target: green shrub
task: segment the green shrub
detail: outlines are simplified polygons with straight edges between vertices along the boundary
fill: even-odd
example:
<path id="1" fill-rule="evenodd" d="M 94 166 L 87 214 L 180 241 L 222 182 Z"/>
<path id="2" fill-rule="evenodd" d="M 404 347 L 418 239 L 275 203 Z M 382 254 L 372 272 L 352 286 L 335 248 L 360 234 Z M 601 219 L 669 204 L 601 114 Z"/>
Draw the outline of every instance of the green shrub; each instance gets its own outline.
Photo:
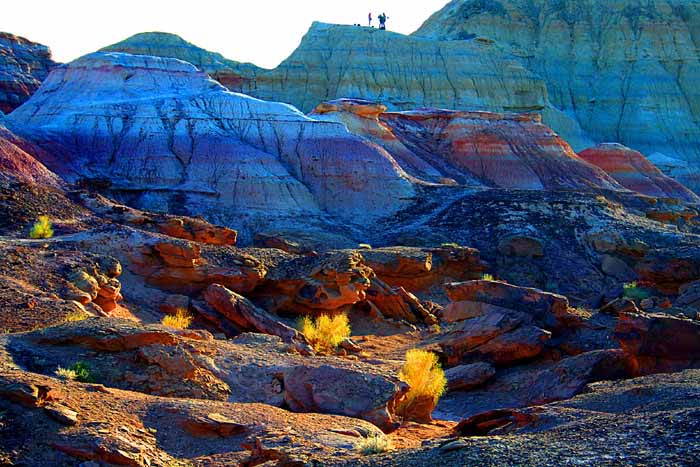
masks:
<path id="1" fill-rule="evenodd" d="M 372 250 L 372 246 L 369 244 L 365 243 L 361 243 L 359 244 L 358 245 L 358 249 Z"/>
<path id="2" fill-rule="evenodd" d="M 52 224 L 48 216 L 42 215 L 38 219 L 30 231 L 30 238 L 35 239 L 45 239 L 50 238 L 54 235 L 54 231 L 52 227 Z"/>
<path id="3" fill-rule="evenodd" d="M 631 282 L 623 285 L 623 297 L 626 298 L 637 301 L 640 301 L 650 297 L 650 293 L 646 290 L 638 286 L 637 282 Z"/>
<path id="4" fill-rule="evenodd" d="M 441 247 L 450 248 L 458 248 L 461 246 L 457 243 L 452 242 L 450 243 L 443 243 L 442 242 Z"/>
<path id="5" fill-rule="evenodd" d="M 88 364 L 82 361 L 78 361 L 68 369 L 75 373 L 75 380 L 80 382 L 89 383 L 94 382 L 94 378 L 92 372 L 92 370 Z"/>

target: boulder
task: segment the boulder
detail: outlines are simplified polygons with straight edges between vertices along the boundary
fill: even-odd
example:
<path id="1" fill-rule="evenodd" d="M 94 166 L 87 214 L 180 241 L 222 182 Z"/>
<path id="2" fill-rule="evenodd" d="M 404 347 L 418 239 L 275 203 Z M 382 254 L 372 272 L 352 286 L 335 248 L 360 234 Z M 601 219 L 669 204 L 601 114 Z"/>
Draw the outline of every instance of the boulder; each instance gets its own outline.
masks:
<path id="1" fill-rule="evenodd" d="M 632 268 L 629 265 L 619 258 L 609 255 L 603 255 L 601 264 L 601 268 L 604 273 L 617 279 L 624 282 L 630 282 L 636 279 L 636 274 Z"/>
<path id="2" fill-rule="evenodd" d="M 502 255 L 529 258 L 538 258 L 544 256 L 544 249 L 541 240 L 529 236 L 519 235 L 509 236 L 500 240 L 498 244 L 498 250 Z"/>
<path id="3" fill-rule="evenodd" d="M 680 246 L 672 249 L 659 249 L 649 252 L 635 264 L 634 269 L 641 281 L 653 284 L 656 289 L 665 294 L 674 295 L 678 294 L 680 287 L 685 284 L 700 279 L 700 250 L 693 246 Z"/>
<path id="4" fill-rule="evenodd" d="M 497 336 L 486 343 L 476 348 L 474 351 L 480 358 L 491 362 L 495 365 L 509 365 L 536 357 L 544 350 L 545 344 L 551 337 L 553 333 L 534 326 L 522 326 L 514 330 Z"/>
<path id="5" fill-rule="evenodd" d="M 495 375 L 496 371 L 494 367 L 487 363 L 481 362 L 472 364 L 456 366 L 445 370 L 445 376 L 447 380 L 447 386 L 450 391 L 458 390 L 462 390 L 466 391 L 480 386 L 488 381 Z"/>
<path id="6" fill-rule="evenodd" d="M 402 320 L 415 324 L 419 323 L 426 324 L 437 324 L 438 320 L 433 313 L 433 308 L 428 303 L 424 303 L 414 295 L 402 287 L 390 287 L 378 278 L 372 278 L 370 287 L 366 293 L 366 300 L 381 313 L 384 317 Z"/>
<path id="7" fill-rule="evenodd" d="M 599 309 L 601 313 L 609 314 L 614 316 L 618 316 L 623 313 L 628 314 L 638 314 L 639 310 L 637 306 L 633 300 L 626 298 L 618 298 L 606 304 Z"/>
<path id="8" fill-rule="evenodd" d="M 548 329 L 560 328 L 575 325 L 579 320 L 577 316 L 570 311 L 568 299 L 563 296 L 542 291 L 538 289 L 521 287 L 498 281 L 477 280 L 460 283 L 452 283 L 446 285 L 447 294 L 451 302 L 476 302 L 516 311 L 520 313 L 529 315 L 538 325 Z"/>
<path id="9" fill-rule="evenodd" d="M 700 281 L 695 281 L 682 285 L 679 290 L 679 295 L 675 302 L 675 306 L 682 308 L 687 308 L 694 311 L 700 311 Z"/>
<path id="10" fill-rule="evenodd" d="M 463 321 L 454 329 L 440 338 L 440 346 L 448 364 L 453 365 L 459 363 L 465 354 L 473 351 L 484 344 L 499 336 L 507 333 L 517 328 L 524 323 L 528 323 L 532 319 L 527 315 L 510 310 L 492 311 L 477 317 Z"/>
<path id="11" fill-rule="evenodd" d="M 190 240 L 196 242 L 217 245 L 235 245 L 237 240 L 237 231 L 225 227 L 215 226 L 201 219 L 197 219 L 177 217 L 167 219 L 167 220 L 158 224 L 158 230 L 164 234 L 172 237 Z"/>
<path id="12" fill-rule="evenodd" d="M 621 313 L 615 331 L 615 337 L 620 343 L 621 347 L 631 354 L 640 357 L 648 357 L 665 360 L 692 361 L 700 361 L 700 322 L 694 320 L 679 318 L 664 314 L 649 314 L 641 313 Z"/>
<path id="13" fill-rule="evenodd" d="M 280 337 L 284 342 L 296 344 L 311 350 L 303 334 L 277 320 L 263 310 L 258 308 L 245 298 L 218 284 L 212 284 L 203 292 L 203 297 L 214 309 L 220 313 L 242 332 L 254 332 L 274 335 Z"/>
<path id="14" fill-rule="evenodd" d="M 393 406 L 408 389 L 407 385 L 402 385 L 402 390 L 387 404 L 386 395 L 396 393 L 395 384 L 379 377 L 356 372 L 348 372 L 324 365 L 316 368 L 300 368 L 293 371 L 285 378 L 285 401 L 291 410 L 299 412 L 312 412 L 333 413 L 360 418 L 371 422 L 386 431 L 391 431 L 399 426 L 392 416 Z"/>

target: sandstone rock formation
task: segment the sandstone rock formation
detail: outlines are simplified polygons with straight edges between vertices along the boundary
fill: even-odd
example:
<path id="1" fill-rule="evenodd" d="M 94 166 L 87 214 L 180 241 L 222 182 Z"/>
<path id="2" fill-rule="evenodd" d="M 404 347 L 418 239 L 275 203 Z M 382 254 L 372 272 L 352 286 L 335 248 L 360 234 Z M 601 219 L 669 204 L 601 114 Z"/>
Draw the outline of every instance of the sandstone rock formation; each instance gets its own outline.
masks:
<path id="1" fill-rule="evenodd" d="M 57 65 L 51 58 L 51 53 L 48 47 L 9 33 L 0 32 L 0 112 L 9 113 L 26 101 L 39 87 L 44 79 L 48 76 L 50 69 Z"/>
<path id="2" fill-rule="evenodd" d="M 50 374 L 64 362 L 85 361 L 90 352 L 100 352 L 101 359 L 89 363 L 92 377 L 106 386 L 162 396 L 238 402 L 256 402 L 279 406 L 288 405 L 293 411 L 341 414 L 367 420 L 388 432 L 397 426 L 393 407 L 409 387 L 396 378 L 396 369 L 389 366 L 377 366 L 330 357 L 303 357 L 296 354 L 277 337 L 254 334 L 244 334 L 230 342 L 216 341 L 207 331 L 180 331 L 158 326 L 143 326 L 124 320 L 89 319 L 78 323 L 71 323 L 11 339 L 0 339 L 0 347 L 35 372 Z"/>
<path id="3" fill-rule="evenodd" d="M 544 0 L 502 0 L 491 2 L 472 0 L 454 0 L 432 16 L 414 35 L 425 38 L 475 41 L 480 37 L 487 37 L 506 49 L 528 69 L 545 80 L 550 102 L 558 109 L 574 117 L 587 134 L 597 142 L 617 142 L 654 157 L 680 159 L 689 163 L 689 168 L 677 174 L 680 181 L 697 192 L 700 187 L 695 170 L 700 160 L 700 151 L 696 143 L 700 135 L 697 119 L 700 97 L 695 83 L 700 75 L 695 27 L 700 13 L 696 2 L 656 0 L 642 4 L 629 0 L 607 2 L 570 0 L 551 2 Z"/>
<path id="4" fill-rule="evenodd" d="M 115 53 L 97 53 L 82 58 L 53 72 L 36 95 L 11 116 L 11 121 L 36 140 L 52 146 L 52 151 L 61 156 L 51 167 L 70 180 L 107 180 L 110 191 L 138 206 L 168 210 L 171 206 L 234 227 L 278 217 L 292 220 L 302 215 L 320 223 L 326 211 L 348 221 L 356 220 L 358 214 L 380 217 L 390 214 L 406 204 L 415 191 L 403 172 L 386 152 L 348 133 L 341 124 L 313 121 L 289 106 L 261 101 L 229 92 L 189 64 L 177 60 Z"/>
<path id="5" fill-rule="evenodd" d="M 619 144 L 607 143 L 579 152 L 579 157 L 603 169 L 623 186 L 631 190 L 654 197 L 668 197 L 681 199 L 686 202 L 695 203 L 700 202 L 700 198 L 677 181 L 665 175 L 640 153 Z"/>
<path id="6" fill-rule="evenodd" d="M 0 428 L 5 459 L 17 464 L 42 465 L 102 464 L 132 466 L 184 465 L 204 459 L 212 465 L 302 465 L 308 462 L 321 462 L 335 456 L 353 456 L 356 443 L 368 435 L 386 441 L 385 435 L 377 427 L 366 421 L 342 416 L 313 413 L 295 413 L 265 404 L 170 398 L 164 398 L 110 388 L 101 385 L 59 380 L 48 376 L 18 370 L 10 361 L 4 361 L 0 371 L 0 406 L 3 412 Z M 57 414 L 73 415 L 72 419 Z"/>

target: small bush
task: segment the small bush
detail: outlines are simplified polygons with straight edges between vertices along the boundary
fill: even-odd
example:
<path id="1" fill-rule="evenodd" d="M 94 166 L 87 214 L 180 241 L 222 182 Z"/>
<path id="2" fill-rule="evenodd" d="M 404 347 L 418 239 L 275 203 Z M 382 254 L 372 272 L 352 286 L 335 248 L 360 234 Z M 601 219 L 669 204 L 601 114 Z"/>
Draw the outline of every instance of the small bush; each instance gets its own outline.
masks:
<path id="1" fill-rule="evenodd" d="M 324 315 L 318 316 L 313 321 L 308 317 L 303 317 L 298 328 L 318 353 L 329 353 L 334 351 L 342 341 L 350 337 L 351 331 L 347 315 L 343 313 L 334 316 Z"/>
<path id="2" fill-rule="evenodd" d="M 418 349 L 413 349 L 406 352 L 406 360 L 399 374 L 399 378 L 411 387 L 405 397 L 398 405 L 396 412 L 405 419 L 410 419 L 414 418 L 420 421 L 429 420 L 432 410 L 445 390 L 447 382 L 445 375 L 434 353 Z M 429 412 L 425 410 L 429 407 Z"/>
<path id="3" fill-rule="evenodd" d="M 441 247 L 450 248 L 459 248 L 460 246 L 459 244 L 452 242 L 450 243 L 443 243 L 442 242 Z"/>
<path id="4" fill-rule="evenodd" d="M 78 361 L 68 368 L 63 368 L 59 366 L 55 372 L 55 375 L 61 378 L 71 380 L 88 383 L 94 382 L 94 380 L 90 366 L 86 362 Z"/>
<path id="5" fill-rule="evenodd" d="M 64 322 L 76 322 L 84 320 L 90 317 L 90 315 L 85 312 L 79 310 L 76 310 L 69 312 L 64 319 Z"/>
<path id="6" fill-rule="evenodd" d="M 360 243 L 358 246 L 359 249 L 371 250 L 372 248 L 373 247 L 369 244 L 365 243 Z"/>
<path id="7" fill-rule="evenodd" d="M 54 234 L 51 221 L 49 220 L 48 216 L 43 215 L 38 217 L 38 221 L 35 223 L 30 231 L 30 238 L 35 239 L 44 239 L 51 238 Z"/>
<path id="8" fill-rule="evenodd" d="M 494 281 L 495 279 L 493 275 L 491 274 L 483 274 L 482 276 L 482 280 L 490 281 Z"/>
<path id="9" fill-rule="evenodd" d="M 77 373 L 73 370 L 64 368 L 59 366 L 55 371 L 55 375 L 59 378 L 72 381 L 77 379 Z"/>
<path id="10" fill-rule="evenodd" d="M 650 297 L 650 293 L 642 288 L 638 286 L 637 282 L 631 282 L 623 285 L 623 297 L 626 298 L 637 301 L 640 301 Z"/>
<path id="11" fill-rule="evenodd" d="M 162 319 L 161 323 L 165 326 L 178 329 L 187 329 L 192 323 L 193 317 L 187 310 L 183 309 L 177 309 L 175 315 L 167 315 Z"/>
<path id="12" fill-rule="evenodd" d="M 367 437 L 356 443 L 356 449 L 364 455 L 371 455 L 386 452 L 392 449 L 392 445 L 390 441 L 386 436 L 382 436 L 373 432 Z"/>

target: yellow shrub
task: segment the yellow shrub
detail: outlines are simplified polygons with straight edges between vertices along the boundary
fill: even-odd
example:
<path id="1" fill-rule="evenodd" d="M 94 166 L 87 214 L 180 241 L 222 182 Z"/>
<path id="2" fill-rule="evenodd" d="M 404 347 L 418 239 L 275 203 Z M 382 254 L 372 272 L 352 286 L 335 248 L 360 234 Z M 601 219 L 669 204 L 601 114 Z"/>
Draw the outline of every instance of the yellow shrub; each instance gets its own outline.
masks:
<path id="1" fill-rule="evenodd" d="M 77 372 L 71 369 L 67 369 L 59 366 L 56 370 L 55 373 L 56 376 L 62 379 L 69 380 L 73 381 L 77 379 Z"/>
<path id="2" fill-rule="evenodd" d="M 174 315 L 167 315 L 162 319 L 161 323 L 166 326 L 178 329 L 187 329 L 191 324 L 193 320 L 193 316 L 185 309 L 178 309 Z"/>
<path id="3" fill-rule="evenodd" d="M 399 374 L 399 378 L 411 387 L 403 400 L 397 405 L 397 413 L 405 419 L 414 419 L 420 421 L 429 421 L 431 413 L 445 389 L 447 382 L 444 372 L 441 367 L 435 354 L 424 350 L 413 349 L 406 352 L 406 361 Z"/>
<path id="4" fill-rule="evenodd" d="M 30 238 L 35 239 L 42 239 L 51 238 L 54 233 L 51 222 L 47 216 L 43 215 L 39 216 L 38 220 L 33 226 L 30 232 Z"/>
<path id="5" fill-rule="evenodd" d="M 339 344 L 351 335 L 351 331 L 347 315 L 343 313 L 334 316 L 324 315 L 319 316 L 313 321 L 308 317 L 304 317 L 301 321 L 300 326 L 300 330 L 317 352 L 325 353 L 329 353 L 336 349 Z"/>
<path id="6" fill-rule="evenodd" d="M 483 274 L 482 276 L 482 280 L 490 281 L 494 281 L 495 280 L 493 275 L 491 274 Z"/>
<path id="7" fill-rule="evenodd" d="M 90 317 L 91 316 L 87 313 L 79 310 L 76 310 L 69 312 L 64 319 L 65 322 L 76 322 L 84 320 Z"/>

